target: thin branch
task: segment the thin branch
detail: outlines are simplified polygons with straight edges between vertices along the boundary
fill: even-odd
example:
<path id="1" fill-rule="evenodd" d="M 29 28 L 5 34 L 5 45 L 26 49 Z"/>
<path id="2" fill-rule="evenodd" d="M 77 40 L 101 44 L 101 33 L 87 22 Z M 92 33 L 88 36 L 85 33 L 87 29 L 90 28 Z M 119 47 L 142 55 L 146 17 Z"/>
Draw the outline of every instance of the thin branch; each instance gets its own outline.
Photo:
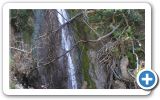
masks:
<path id="1" fill-rule="evenodd" d="M 75 19 L 81 15 L 82 15 L 82 11 L 81 13 L 79 13 L 67 21 L 67 22 L 62 25 L 57 29 L 55 31 L 51 31 L 51 33 L 53 33 L 57 32 L 61 29 L 66 25 L 70 23 Z M 48 34 L 43 34 L 45 35 L 42 35 L 35 39 L 36 40 L 37 40 L 46 36 Z"/>
<path id="2" fill-rule="evenodd" d="M 53 33 L 57 32 L 61 29 L 66 25 L 70 23 L 77 18 L 83 14 L 83 12 L 81 12 L 75 15 L 75 16 L 68 20 L 67 21 L 67 22 L 62 25 L 57 29 L 55 31 L 51 31 L 51 33 Z M 36 40 L 37 40 L 46 36 L 47 34 L 47 33 L 43 35 L 42 35 L 35 39 Z M 88 11 L 85 13 L 92 13 L 94 11 Z M 62 14 L 61 14 L 57 11 L 62 17 L 66 20 L 63 16 Z"/>
<path id="3" fill-rule="evenodd" d="M 113 33 L 119 28 L 120 24 L 118 25 L 115 27 L 114 27 L 112 31 L 107 34 L 103 36 L 98 38 L 99 39 L 93 40 L 86 40 L 88 41 L 82 40 L 78 41 L 75 45 L 73 45 L 71 49 L 67 51 L 63 54 L 48 62 L 42 65 L 44 65 L 44 66 L 50 64 L 52 62 L 54 62 L 64 56 L 72 50 L 80 43 L 94 42 L 99 42 L 105 39 Z M 79 13 L 73 17 L 65 23 L 58 28 L 58 29 L 54 31 L 52 32 L 57 32 L 58 31 L 67 24 L 71 22 L 76 18 L 83 14 L 82 12 L 80 13 Z M 41 36 L 38 38 L 37 39 L 44 37 L 46 34 L 42 36 Z M 41 67 L 43 66 L 38 66 L 39 67 L 37 67 L 34 69 Z M 91 26 L 90 28 L 92 29 Z"/>
<path id="4" fill-rule="evenodd" d="M 105 40 L 105 39 L 111 35 L 119 28 L 120 24 L 115 27 L 114 28 L 112 31 L 103 36 L 98 38 L 99 39 L 93 40 L 88 40 L 88 42 L 97 42 Z"/>
<path id="5" fill-rule="evenodd" d="M 86 21 L 82 21 L 95 33 L 99 38 L 99 34 L 89 25 Z"/>
<path id="6" fill-rule="evenodd" d="M 112 31 L 107 34 L 103 36 L 98 38 L 99 39 L 93 40 L 86 40 L 88 41 L 82 40 L 78 41 L 75 45 L 73 45 L 71 49 L 67 51 L 63 54 L 58 57 L 57 57 L 49 62 L 48 62 L 42 65 L 44 65 L 44 66 L 50 64 L 52 62 L 54 62 L 64 56 L 72 50 L 80 43 L 94 42 L 98 42 L 101 41 L 112 34 L 120 25 L 120 24 L 116 26 Z M 33 47 L 30 51 L 30 52 L 25 51 L 17 48 L 11 47 L 9 48 L 13 49 L 23 52 L 27 53 L 31 53 L 33 49 Z M 38 66 L 39 67 L 36 67 L 32 70 L 39 68 L 43 66 Z M 74 19 L 75 18 L 77 17 L 75 15 L 75 17 L 71 19 L 70 21 Z M 56 30 L 57 32 L 60 28 Z M 67 22 L 66 23 L 62 25 L 62 26 L 66 24 Z M 78 16 L 78 15 L 77 14 L 77 16 Z"/>
<path id="7" fill-rule="evenodd" d="M 132 51 L 136 58 L 136 67 L 138 72 L 139 66 L 139 61 L 138 56 L 135 52 L 135 50 L 133 40 L 132 43 Z"/>
<path id="8" fill-rule="evenodd" d="M 63 54 L 48 62 L 42 65 L 44 65 L 45 66 L 51 63 L 52 62 L 54 62 L 64 56 L 75 48 L 78 44 L 83 42 L 83 43 L 88 41 L 81 40 L 79 41 L 73 46 L 72 47 L 71 49 L 67 51 Z M 40 66 L 38 67 L 34 67 L 37 68 L 42 67 Z"/>
<path id="9" fill-rule="evenodd" d="M 12 49 L 25 53 L 31 53 L 29 52 L 18 48 L 12 47 L 10 47 L 10 49 Z"/>
<path id="10" fill-rule="evenodd" d="M 128 28 L 129 25 L 128 20 L 124 13 L 121 15 L 123 15 L 125 22 Z"/>
<path id="11" fill-rule="evenodd" d="M 72 50 L 80 43 L 94 42 L 100 42 L 101 41 L 112 34 L 114 31 L 115 33 L 116 28 L 117 30 L 118 28 L 120 25 L 121 24 L 118 25 L 110 32 L 104 36 L 97 38 L 99 39 L 93 40 L 86 40 L 88 41 L 82 40 L 78 41 L 75 45 L 73 45 L 71 49 L 67 51 L 63 54 L 58 57 L 57 57 L 54 59 L 42 65 L 45 65 L 43 66 L 50 64 L 52 62 L 54 62 L 64 56 Z M 39 67 L 35 67 L 37 68 L 41 67 L 40 65 Z"/>

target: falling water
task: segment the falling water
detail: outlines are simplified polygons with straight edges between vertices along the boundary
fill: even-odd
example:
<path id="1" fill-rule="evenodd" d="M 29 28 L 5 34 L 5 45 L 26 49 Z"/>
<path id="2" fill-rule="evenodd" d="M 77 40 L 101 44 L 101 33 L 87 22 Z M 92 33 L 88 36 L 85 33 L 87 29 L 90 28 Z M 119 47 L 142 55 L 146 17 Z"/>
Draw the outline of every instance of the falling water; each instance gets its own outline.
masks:
<path id="1" fill-rule="evenodd" d="M 74 66 L 71 56 L 71 54 L 69 53 L 66 54 L 67 58 L 68 66 L 69 80 L 71 82 L 69 82 L 71 86 L 71 88 L 76 89 L 77 87 L 77 83 L 75 74 L 75 70 Z M 62 44 L 62 48 L 66 51 L 70 50 L 71 48 L 71 39 L 72 39 L 70 35 L 69 34 L 69 30 L 67 26 L 65 26 L 61 29 L 62 35 L 61 33 L 62 37 L 62 42 L 61 40 Z M 69 19 L 65 10 L 63 9 L 57 9 L 58 13 L 58 19 L 60 23 L 60 25 L 62 25 L 66 23 L 68 19 Z"/>
<path id="2" fill-rule="evenodd" d="M 44 53 L 44 49 L 40 48 L 36 48 L 34 46 L 36 44 L 37 47 L 43 47 L 41 46 L 42 42 L 40 39 L 38 40 L 35 39 L 40 35 L 41 35 L 42 32 L 40 31 L 42 31 L 41 28 L 42 25 L 44 20 L 44 10 L 32 10 L 34 11 L 34 15 L 35 19 L 33 20 L 35 20 L 34 27 L 34 32 L 32 33 L 33 39 L 32 38 L 33 45 L 33 49 L 34 48 L 32 54 L 33 52 L 33 55 L 34 59 L 38 61 L 37 63 L 37 67 L 41 67 L 42 68 L 38 68 L 38 71 L 40 75 L 42 84 L 45 85 L 49 84 L 48 83 L 46 77 L 43 73 L 44 73 L 44 69 L 46 68 L 42 67 L 42 64 L 41 66 L 39 60 L 43 58 L 41 57 L 44 57 L 44 55 L 42 55 L 46 53 L 46 52 Z M 43 51 L 43 54 L 41 52 Z"/>

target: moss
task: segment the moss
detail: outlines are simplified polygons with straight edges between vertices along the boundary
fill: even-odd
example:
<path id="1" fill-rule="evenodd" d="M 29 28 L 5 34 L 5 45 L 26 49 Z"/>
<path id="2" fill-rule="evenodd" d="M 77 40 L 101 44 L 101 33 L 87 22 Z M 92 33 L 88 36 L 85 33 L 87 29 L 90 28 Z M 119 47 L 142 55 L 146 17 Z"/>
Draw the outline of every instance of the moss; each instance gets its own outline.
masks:
<path id="1" fill-rule="evenodd" d="M 25 43 L 30 44 L 31 44 L 31 36 L 33 35 L 29 34 L 31 33 L 25 32 L 23 34 L 23 39 Z"/>
<path id="2" fill-rule="evenodd" d="M 102 36 L 109 32 L 111 32 L 113 28 L 113 26 L 117 26 L 120 22 L 121 23 L 120 27 L 111 35 L 113 37 L 113 41 L 118 39 L 123 41 L 124 39 L 128 38 L 132 40 L 137 39 L 143 39 L 144 37 L 145 36 L 140 34 L 136 34 L 137 32 L 135 31 L 139 31 L 141 27 L 137 26 L 137 25 L 142 23 L 144 20 L 144 12 L 143 10 L 139 10 L 117 9 L 118 10 L 112 9 L 103 9 L 101 10 L 93 10 L 93 12 L 87 14 L 89 25 L 101 36 Z M 81 17 L 76 18 L 71 24 L 75 32 L 76 41 L 83 40 L 89 40 L 96 39 L 98 38 L 94 32 L 84 23 L 82 22 L 87 19 L 84 19 L 83 16 L 79 16 Z M 80 49 L 81 52 L 83 49 L 83 52 L 81 56 L 82 64 L 82 72 L 84 80 L 85 82 L 86 80 L 88 84 L 88 88 L 95 88 L 95 84 L 90 77 L 89 72 L 89 68 L 90 64 L 88 54 L 87 56 L 87 52 L 90 48 L 85 44 L 81 44 Z M 114 48 L 113 51 L 112 50 L 115 59 L 120 59 L 121 57 L 121 55 L 127 55 L 129 59 L 130 63 L 130 68 L 135 69 L 136 65 L 136 58 L 134 54 L 133 56 L 132 49 L 132 45 L 131 47 L 128 41 L 127 45 L 120 47 Z M 142 48 L 137 48 L 139 47 L 135 41 L 135 52 L 140 56 L 138 57 L 142 59 L 144 58 L 142 50 Z M 82 10 L 68 10 L 70 16 L 72 17 L 74 16 Z M 125 47 L 126 49 L 124 50 L 123 48 Z M 128 25 L 126 28 L 126 24 Z"/>
<path id="3" fill-rule="evenodd" d="M 128 51 L 127 54 L 129 60 L 130 66 L 130 68 L 135 69 L 136 67 L 136 59 L 134 54 L 133 56 L 133 53 Z"/>
<path id="4" fill-rule="evenodd" d="M 87 45 L 86 45 L 82 43 L 79 47 L 80 47 L 80 52 L 82 52 L 81 58 L 82 72 L 83 81 L 86 81 L 88 85 L 87 84 L 87 88 L 92 89 L 96 88 L 95 84 L 92 80 L 89 74 L 89 66 L 90 68 L 89 62 L 90 64 L 89 59 L 87 53 L 88 49 Z M 75 20 L 77 21 L 75 21 L 71 24 L 73 29 L 75 33 L 74 35 L 76 36 L 74 36 L 76 39 L 76 41 L 81 40 L 85 40 L 89 37 L 90 38 L 94 38 L 93 33 L 91 33 L 90 29 L 87 27 L 85 23 L 81 23 L 84 21 L 80 18 L 82 17 L 80 17 Z M 68 10 L 69 15 L 72 17 L 76 15 L 79 11 L 77 10 Z"/>
<path id="5" fill-rule="evenodd" d="M 86 80 L 88 84 L 87 87 L 87 88 L 92 89 L 96 88 L 95 84 L 92 80 L 89 74 L 89 66 L 90 68 L 89 63 L 90 63 L 89 60 L 87 53 L 88 49 L 87 47 L 84 47 L 82 57 L 82 74 L 85 82 Z M 81 47 L 82 47 L 82 46 L 81 45 Z"/>

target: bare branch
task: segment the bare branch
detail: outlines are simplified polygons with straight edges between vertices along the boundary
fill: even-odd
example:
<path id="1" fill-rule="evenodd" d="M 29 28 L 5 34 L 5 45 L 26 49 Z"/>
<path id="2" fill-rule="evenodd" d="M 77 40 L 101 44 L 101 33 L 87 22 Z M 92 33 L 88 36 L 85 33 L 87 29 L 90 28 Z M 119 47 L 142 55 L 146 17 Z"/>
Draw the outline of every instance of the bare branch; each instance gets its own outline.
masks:
<path id="1" fill-rule="evenodd" d="M 76 47 L 79 43 L 83 42 L 87 42 L 85 41 L 82 40 L 78 41 L 74 46 L 73 45 L 71 49 L 65 52 L 65 53 L 58 57 L 54 59 L 47 63 L 46 63 L 42 65 L 46 65 L 50 64 L 50 63 L 55 61 L 64 56 L 75 48 L 75 45 Z"/>
<path id="2" fill-rule="evenodd" d="M 67 51 L 63 54 L 61 56 L 57 57 L 54 59 L 42 65 L 45 65 L 43 66 L 50 64 L 52 62 L 54 62 L 64 56 L 72 50 L 80 43 L 94 42 L 100 42 L 101 41 L 112 34 L 114 31 L 115 33 L 115 31 L 120 25 L 120 24 L 116 26 L 112 31 L 107 34 L 103 36 L 98 38 L 99 39 L 93 40 L 86 40 L 88 41 L 82 40 L 78 41 L 75 45 L 73 45 L 71 49 Z M 41 67 L 40 65 L 39 67 L 35 67 L 37 68 Z"/>
<path id="3" fill-rule="evenodd" d="M 73 17 L 71 19 L 67 20 L 67 22 L 62 25 L 57 29 L 55 31 L 51 31 L 51 33 L 53 33 L 57 32 L 61 29 L 66 25 L 70 23 L 74 20 L 79 17 L 84 13 L 82 12 L 79 13 Z M 46 33 L 42 35 L 35 39 L 36 40 L 37 40 L 46 36 L 48 34 Z M 93 13 L 93 11 L 86 11 L 86 13 Z M 63 16 L 64 15 L 62 15 L 57 11 L 62 17 L 66 20 Z"/>
<path id="4" fill-rule="evenodd" d="M 115 27 L 113 27 L 113 30 L 105 35 L 101 37 L 97 38 L 99 39 L 93 40 L 88 40 L 84 41 L 86 40 L 81 40 L 77 42 L 77 43 L 73 45 L 71 49 L 67 51 L 63 54 L 55 58 L 48 62 L 43 64 L 44 63 L 42 63 L 44 66 L 54 62 L 64 56 L 71 51 L 80 43 L 95 42 L 100 42 L 107 38 L 109 36 L 113 33 L 119 28 L 120 24 Z M 59 27 L 59 28 L 52 32 L 53 33 L 58 31 L 62 28 L 67 24 L 70 23 L 76 18 L 82 15 L 84 13 L 82 12 L 79 13 L 73 17 L 65 23 Z M 91 27 L 89 27 L 91 26 L 86 23 L 88 27 L 98 35 L 98 33 Z M 36 39 L 39 39 L 47 35 L 48 34 L 45 34 L 41 36 Z M 39 66 L 34 69 L 36 69 L 40 67 L 41 67 L 43 66 Z M 92 11 L 88 11 L 89 14 L 91 12 L 92 14 Z"/>
<path id="5" fill-rule="evenodd" d="M 29 52 L 18 48 L 12 47 L 9 48 L 12 49 L 22 52 L 27 53 L 31 53 Z"/>
<path id="6" fill-rule="evenodd" d="M 138 72 L 139 66 L 139 61 L 138 56 L 135 52 L 134 43 L 132 40 L 132 51 L 136 58 L 136 66 Z"/>
<path id="7" fill-rule="evenodd" d="M 57 32 L 61 29 L 66 25 L 72 22 L 73 20 L 82 15 L 82 11 L 81 13 L 79 13 L 73 17 L 65 23 L 59 27 L 59 28 L 54 31 L 51 31 L 51 33 L 53 33 Z M 46 36 L 48 34 L 43 34 L 45 35 L 42 35 L 35 39 L 36 40 L 37 40 Z M 59 13 L 59 12 L 58 11 L 58 13 Z"/>
<path id="8" fill-rule="evenodd" d="M 115 27 L 114 28 L 112 31 L 103 36 L 98 38 L 99 39 L 93 40 L 88 40 L 88 42 L 96 42 L 103 41 L 104 40 L 112 34 L 119 28 L 120 24 Z"/>
<path id="9" fill-rule="evenodd" d="M 89 25 L 86 21 L 82 21 L 95 33 L 99 38 L 99 34 Z"/>

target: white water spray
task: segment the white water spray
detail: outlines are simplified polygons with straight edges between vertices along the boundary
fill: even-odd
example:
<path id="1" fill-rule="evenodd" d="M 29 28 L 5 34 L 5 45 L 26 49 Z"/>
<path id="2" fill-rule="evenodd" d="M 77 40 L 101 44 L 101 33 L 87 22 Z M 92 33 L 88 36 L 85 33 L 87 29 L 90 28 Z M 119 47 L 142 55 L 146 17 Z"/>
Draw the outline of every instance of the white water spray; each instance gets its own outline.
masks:
<path id="1" fill-rule="evenodd" d="M 69 75 L 69 79 L 71 86 L 72 89 L 77 89 L 77 83 L 75 73 L 75 69 L 71 56 L 70 52 L 69 52 L 65 55 L 67 56 L 68 70 Z M 70 50 L 71 48 L 71 38 L 69 34 L 69 31 L 67 26 L 65 26 L 61 28 L 62 39 L 61 43 L 62 41 L 62 48 L 66 51 Z M 58 13 L 58 19 L 60 23 L 60 26 L 66 23 L 68 19 L 69 19 L 65 10 L 63 9 L 57 9 Z"/>

